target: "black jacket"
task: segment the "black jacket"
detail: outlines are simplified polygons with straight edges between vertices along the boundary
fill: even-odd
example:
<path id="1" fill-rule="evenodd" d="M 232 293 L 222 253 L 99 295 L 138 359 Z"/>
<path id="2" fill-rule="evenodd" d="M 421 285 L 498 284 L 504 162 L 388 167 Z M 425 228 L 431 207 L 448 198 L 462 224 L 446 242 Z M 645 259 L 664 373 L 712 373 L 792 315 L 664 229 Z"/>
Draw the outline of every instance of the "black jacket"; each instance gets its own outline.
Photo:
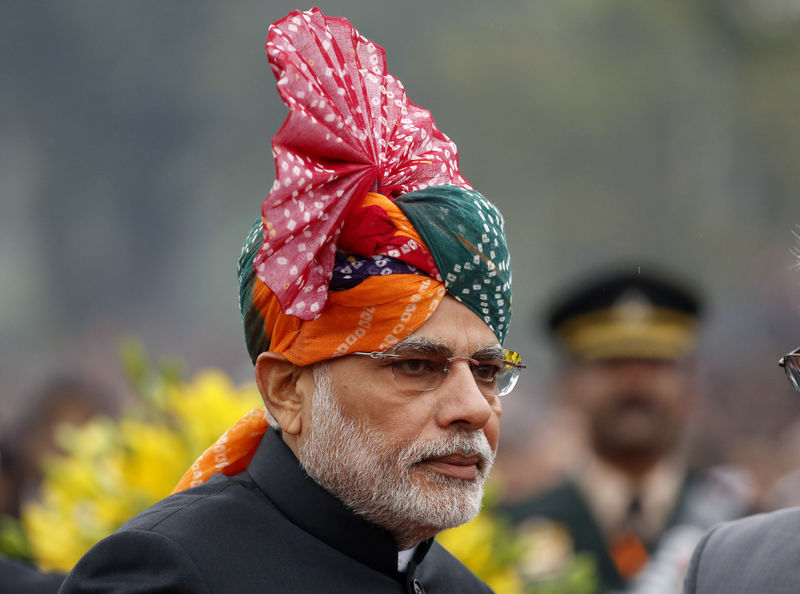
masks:
<path id="1" fill-rule="evenodd" d="M 32 567 L 25 564 L 3 558 L 0 558 L 0 594 L 56 594 L 65 576 L 57 573 L 43 573 Z"/>
<path id="2" fill-rule="evenodd" d="M 420 544 L 405 573 L 397 572 L 397 550 L 389 533 L 357 516 L 307 476 L 288 447 L 273 430 L 268 430 L 247 470 L 234 477 L 215 475 L 208 483 L 168 497 L 126 523 L 119 531 L 97 544 L 79 562 L 65 581 L 60 593 L 114 593 L 155 592 L 183 593 L 328 592 L 356 593 L 361 592 L 489 592 L 488 588 L 438 544 L 431 541 Z"/>

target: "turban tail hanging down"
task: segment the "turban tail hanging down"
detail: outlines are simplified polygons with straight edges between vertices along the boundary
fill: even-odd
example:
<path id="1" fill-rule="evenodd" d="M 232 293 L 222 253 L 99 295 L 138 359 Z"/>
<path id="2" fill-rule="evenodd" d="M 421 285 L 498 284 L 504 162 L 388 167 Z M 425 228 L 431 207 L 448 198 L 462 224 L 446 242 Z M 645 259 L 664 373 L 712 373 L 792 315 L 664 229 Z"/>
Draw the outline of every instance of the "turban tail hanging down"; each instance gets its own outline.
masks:
<path id="1" fill-rule="evenodd" d="M 447 292 L 468 307 L 504 342 L 511 314 L 511 270 L 500 211 L 469 185 L 459 172 L 456 145 L 436 127 L 430 112 L 410 103 L 399 80 L 386 71 L 384 49 L 361 36 L 346 19 L 325 17 L 317 8 L 306 12 L 293 12 L 270 27 L 266 48 L 279 92 L 290 112 L 272 142 L 277 177 L 262 207 L 262 217 L 247 236 L 239 262 L 239 296 L 248 350 L 253 361 L 265 350 L 281 353 L 294 364 L 307 365 L 355 351 L 386 350 L 425 324 Z M 250 436 L 252 448 L 231 455 L 200 457 L 175 490 L 204 482 L 214 471 L 231 474 L 244 469 L 267 424 L 255 410 L 218 441 L 229 444 L 232 431 Z"/>

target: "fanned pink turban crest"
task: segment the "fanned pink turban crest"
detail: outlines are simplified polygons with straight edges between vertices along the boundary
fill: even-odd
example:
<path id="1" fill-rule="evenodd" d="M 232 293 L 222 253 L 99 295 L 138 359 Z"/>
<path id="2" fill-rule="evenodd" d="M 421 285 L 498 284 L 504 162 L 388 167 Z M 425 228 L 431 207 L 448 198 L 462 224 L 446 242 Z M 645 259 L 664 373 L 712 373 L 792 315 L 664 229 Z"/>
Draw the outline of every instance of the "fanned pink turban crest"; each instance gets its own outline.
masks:
<path id="1" fill-rule="evenodd" d="M 306 12 L 294 12 L 271 26 L 266 47 L 280 95 L 289 108 L 289 115 L 272 142 L 277 178 L 263 206 L 264 243 L 255 261 L 256 272 L 276 296 L 284 313 L 307 321 L 316 318 L 326 304 L 337 245 L 348 242 L 346 220 L 370 190 L 390 198 L 430 186 L 450 184 L 469 189 L 469 185 L 459 172 L 456 145 L 436 127 L 430 112 L 410 102 L 400 81 L 386 71 L 385 50 L 361 36 L 346 19 L 326 17 L 316 8 Z M 420 250 L 414 263 L 414 255 L 405 257 L 437 280 L 442 280 L 430 256 L 409 241 L 404 252 Z M 387 254 L 398 245 L 377 248 L 375 254 Z"/>

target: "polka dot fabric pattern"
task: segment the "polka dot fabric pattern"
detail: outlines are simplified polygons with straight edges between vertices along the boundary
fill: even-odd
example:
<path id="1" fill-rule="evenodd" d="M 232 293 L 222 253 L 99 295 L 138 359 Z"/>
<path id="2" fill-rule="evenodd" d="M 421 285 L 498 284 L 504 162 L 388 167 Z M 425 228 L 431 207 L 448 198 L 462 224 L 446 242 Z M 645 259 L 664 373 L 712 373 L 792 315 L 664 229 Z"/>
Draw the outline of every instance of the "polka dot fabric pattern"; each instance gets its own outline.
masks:
<path id="1" fill-rule="evenodd" d="M 384 255 L 375 255 L 370 258 L 348 254 L 337 253 L 333 276 L 330 285 L 330 290 L 333 291 L 349 289 L 356 286 L 368 278 L 375 276 L 385 276 L 393 274 L 422 274 L 416 267 Z"/>
<path id="2" fill-rule="evenodd" d="M 448 293 L 467 306 L 487 324 L 503 344 L 508 330 L 511 313 L 511 273 L 510 258 L 504 233 L 504 220 L 498 208 L 476 191 L 452 186 L 438 186 L 406 194 L 396 199 L 395 203 L 415 227 L 433 255 Z"/>
<path id="3" fill-rule="evenodd" d="M 272 143 L 277 178 L 262 208 L 264 243 L 254 262 L 258 277 L 276 294 L 284 313 L 309 321 L 320 314 L 326 303 L 338 245 L 359 232 L 358 226 L 344 224 L 350 215 L 361 206 L 366 192 L 375 191 L 391 199 L 430 186 L 449 184 L 471 189 L 459 172 L 456 145 L 436 127 L 430 112 L 410 102 L 400 81 L 386 71 L 385 50 L 361 36 L 346 19 L 325 17 L 317 8 L 306 12 L 293 12 L 270 28 L 266 49 L 279 92 L 290 113 Z M 403 245 L 387 246 L 382 253 L 400 249 Z M 361 253 L 370 258 L 374 253 Z"/>

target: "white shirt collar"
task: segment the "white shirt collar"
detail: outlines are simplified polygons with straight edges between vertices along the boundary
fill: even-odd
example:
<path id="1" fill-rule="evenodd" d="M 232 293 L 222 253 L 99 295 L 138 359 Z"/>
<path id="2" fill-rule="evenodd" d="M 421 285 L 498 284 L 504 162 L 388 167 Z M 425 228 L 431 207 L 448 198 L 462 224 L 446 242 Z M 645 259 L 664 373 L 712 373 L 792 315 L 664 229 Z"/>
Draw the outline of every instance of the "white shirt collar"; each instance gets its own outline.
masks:
<path id="1" fill-rule="evenodd" d="M 399 551 L 398 552 L 397 567 L 399 572 L 405 572 L 408 565 L 413 555 L 416 550 L 418 545 L 416 545 L 410 549 Z"/>

